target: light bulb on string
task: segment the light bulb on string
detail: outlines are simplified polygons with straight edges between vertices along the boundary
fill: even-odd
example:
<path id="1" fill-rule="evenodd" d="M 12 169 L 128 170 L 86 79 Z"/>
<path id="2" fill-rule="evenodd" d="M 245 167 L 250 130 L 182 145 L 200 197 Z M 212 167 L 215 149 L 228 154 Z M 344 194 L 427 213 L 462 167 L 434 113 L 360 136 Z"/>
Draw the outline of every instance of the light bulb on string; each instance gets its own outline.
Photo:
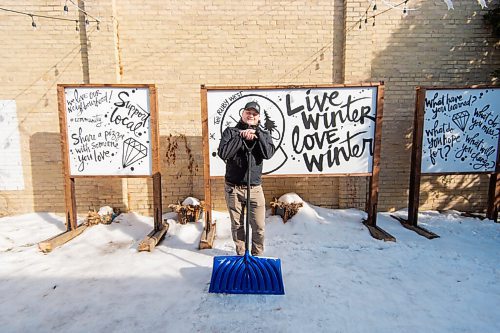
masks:
<path id="1" fill-rule="evenodd" d="M 66 0 L 65 4 L 63 8 L 64 14 L 67 15 L 69 11 L 69 9 L 67 5 L 67 0 Z"/>
<path id="2" fill-rule="evenodd" d="M 359 29 L 361 29 L 362 28 L 361 23 L 361 18 L 359 21 Z"/>
<path id="3" fill-rule="evenodd" d="M 77 20 L 75 20 L 76 26 L 75 24 L 75 29 L 78 33 L 79 29 L 79 21 Z"/>
<path id="4" fill-rule="evenodd" d="M 407 1 L 409 0 L 406 0 L 404 3 L 404 7 L 402 13 L 402 18 L 406 18 L 408 16 Z"/>
<path id="5" fill-rule="evenodd" d="M 99 31 L 100 31 L 100 23 L 98 20 L 97 23 L 96 29 Z"/>
<path id="6" fill-rule="evenodd" d="M 375 24 L 375 16 L 373 16 L 373 22 L 372 26 L 375 26 L 376 22 Z"/>
<path id="7" fill-rule="evenodd" d="M 373 8 L 373 11 L 376 11 L 377 10 L 377 6 L 375 1 Z"/>
<path id="8" fill-rule="evenodd" d="M 366 10 L 365 14 L 365 18 L 364 23 L 367 24 L 368 22 L 368 13 L 367 15 L 368 10 Z"/>
<path id="9" fill-rule="evenodd" d="M 34 18 L 33 15 L 30 15 L 32 19 L 31 25 L 33 30 L 33 31 L 37 30 L 37 25 L 35 21 L 34 22 Z"/>

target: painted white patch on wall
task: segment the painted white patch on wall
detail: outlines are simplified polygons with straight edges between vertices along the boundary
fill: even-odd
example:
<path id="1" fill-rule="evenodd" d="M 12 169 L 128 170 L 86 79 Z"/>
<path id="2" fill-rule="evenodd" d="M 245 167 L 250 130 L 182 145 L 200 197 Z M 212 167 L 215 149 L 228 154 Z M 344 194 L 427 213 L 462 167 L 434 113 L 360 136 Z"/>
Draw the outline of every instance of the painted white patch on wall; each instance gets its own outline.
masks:
<path id="1" fill-rule="evenodd" d="M 24 188 L 23 170 L 20 149 L 20 138 L 18 126 L 18 122 L 16 112 L 16 105 L 15 100 L 0 100 L 0 190 L 23 190 Z"/>

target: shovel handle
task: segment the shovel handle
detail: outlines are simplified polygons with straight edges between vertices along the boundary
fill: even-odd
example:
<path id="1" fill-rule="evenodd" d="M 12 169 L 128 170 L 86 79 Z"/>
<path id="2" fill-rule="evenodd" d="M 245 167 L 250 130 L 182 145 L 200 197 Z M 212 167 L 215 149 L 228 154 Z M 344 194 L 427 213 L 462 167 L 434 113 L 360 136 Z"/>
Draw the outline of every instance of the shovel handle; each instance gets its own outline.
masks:
<path id="1" fill-rule="evenodd" d="M 250 231 L 250 226 L 249 222 L 250 216 L 250 194 L 251 182 L 250 184 L 251 172 L 252 163 L 251 154 L 253 149 L 255 145 L 255 141 L 250 147 L 243 139 L 243 143 L 247 151 L 248 166 L 247 167 L 247 185 L 246 202 L 245 207 L 246 211 L 245 226 L 245 251 L 247 255 L 249 253 Z"/>

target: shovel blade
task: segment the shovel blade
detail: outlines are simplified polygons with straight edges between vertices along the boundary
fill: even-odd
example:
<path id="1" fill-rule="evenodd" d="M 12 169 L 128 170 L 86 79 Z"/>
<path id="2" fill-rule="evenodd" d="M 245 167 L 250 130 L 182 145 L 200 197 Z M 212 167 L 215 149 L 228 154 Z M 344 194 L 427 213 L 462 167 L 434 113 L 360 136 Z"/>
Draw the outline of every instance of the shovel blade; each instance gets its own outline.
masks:
<path id="1" fill-rule="evenodd" d="M 284 287 L 281 269 L 281 260 L 276 258 L 256 257 L 247 253 L 243 256 L 215 256 L 209 292 L 214 293 L 243 294 L 256 294 L 279 295 L 284 295 Z"/>

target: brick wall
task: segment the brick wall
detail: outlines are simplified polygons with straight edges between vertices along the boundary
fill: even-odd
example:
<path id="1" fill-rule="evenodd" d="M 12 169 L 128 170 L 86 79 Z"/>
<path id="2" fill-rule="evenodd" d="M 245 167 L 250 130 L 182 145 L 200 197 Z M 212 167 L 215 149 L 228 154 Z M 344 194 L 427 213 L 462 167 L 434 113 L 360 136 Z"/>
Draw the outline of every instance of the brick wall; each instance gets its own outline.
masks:
<path id="1" fill-rule="evenodd" d="M 79 23 L 80 32 L 75 31 L 75 23 L 35 18 L 39 29 L 32 32 L 30 17 L 0 11 L 0 34 L 3 44 L 0 54 L 0 99 L 15 99 L 17 104 L 25 189 L 20 191 L 0 191 L 0 210 L 2 214 L 35 211 L 64 211 L 64 199 L 56 88 L 57 83 L 154 83 L 158 88 L 160 131 L 160 152 L 162 160 L 162 187 L 164 207 L 188 196 L 204 198 L 200 92 L 200 85 L 246 85 L 354 83 L 364 81 L 386 81 L 379 210 L 396 209 L 407 207 L 407 198 L 415 86 L 487 83 L 489 73 L 500 61 L 492 46 L 493 40 L 482 24 L 482 12 L 475 1 L 454 1 L 455 10 L 449 12 L 442 1 L 410 1 L 409 5 L 420 8 L 403 19 L 400 12 L 393 10 L 377 17 L 375 27 L 371 19 L 359 29 L 359 21 L 369 5 L 366 0 L 265 1 L 189 0 L 166 2 L 137 0 L 121 1 L 85 1 L 86 11 L 101 19 L 100 32 L 93 23 L 88 27 Z M 365 178 L 307 177 L 283 179 L 272 177 L 263 180 L 268 201 L 287 192 L 295 192 L 313 204 L 330 207 L 364 207 L 367 186 Z M 152 198 L 152 181 L 143 179 L 77 179 L 76 186 L 79 213 L 105 205 L 151 214 Z M 475 176 L 426 178 L 422 180 L 422 204 L 424 208 L 484 209 L 487 179 Z M 80 19 L 72 6 L 67 17 L 62 15 L 62 1 L 19 1 L 7 0 L 0 5 L 5 8 L 64 18 Z M 212 197 L 215 209 L 225 208 L 221 180 L 213 180 Z M 379 3 L 379 11 L 388 8 Z"/>

